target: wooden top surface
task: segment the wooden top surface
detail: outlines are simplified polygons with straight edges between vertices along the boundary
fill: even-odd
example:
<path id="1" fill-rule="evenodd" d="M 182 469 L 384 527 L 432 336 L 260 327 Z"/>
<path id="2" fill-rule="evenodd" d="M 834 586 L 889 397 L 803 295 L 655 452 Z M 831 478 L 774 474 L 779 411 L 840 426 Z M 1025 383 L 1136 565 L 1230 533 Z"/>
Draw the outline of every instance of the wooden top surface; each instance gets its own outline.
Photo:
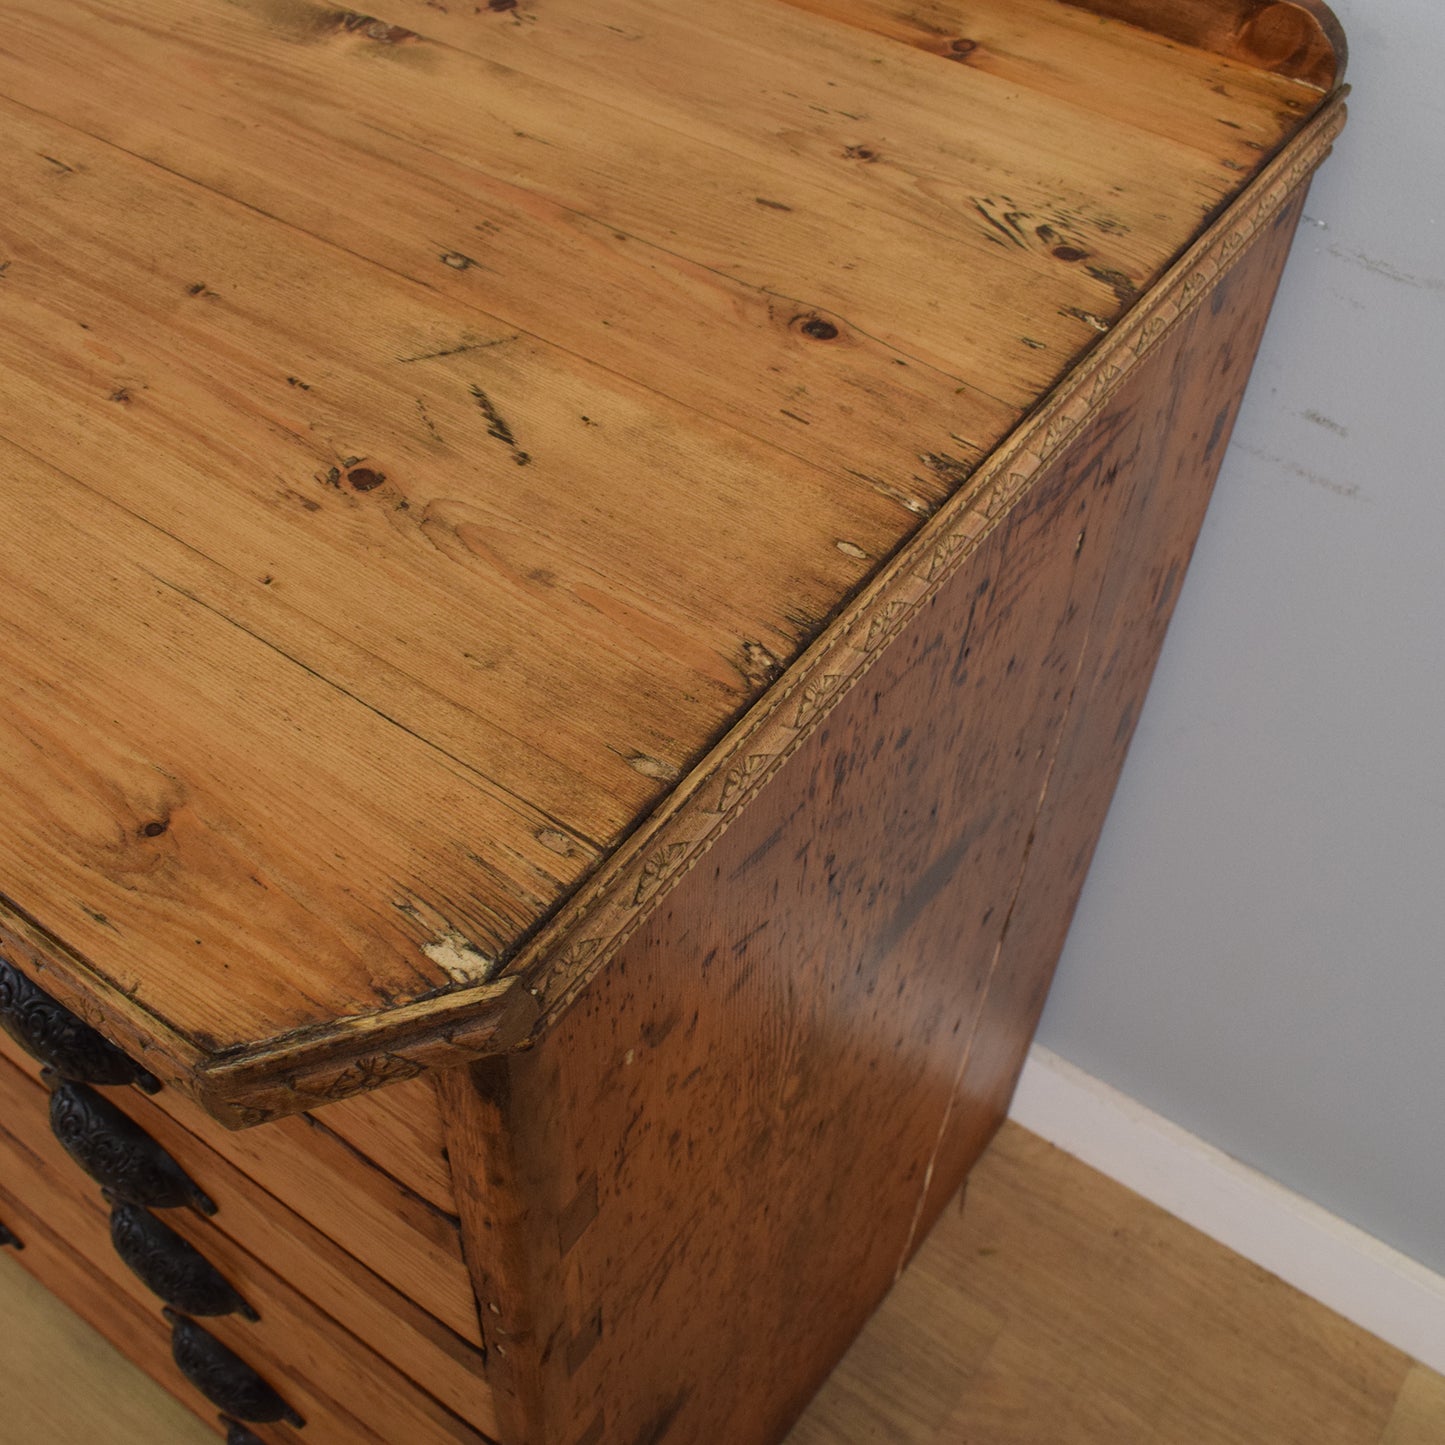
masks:
<path id="1" fill-rule="evenodd" d="M 449 1016 L 501 995 L 508 965 L 582 885 L 606 888 L 613 857 L 809 644 L 1321 105 L 1319 85 L 1179 43 L 1061 0 L 736 0 L 387 0 L 380 19 L 301 0 L 0 0 L 0 655 L 6 678 L 0 721 L 0 886 L 7 929 L 53 968 L 52 986 L 183 1072 L 276 1059 L 345 1022 L 376 1045 L 392 1017 Z M 1259 10 L 1256 0 L 1175 0 L 1172 13 Z"/>

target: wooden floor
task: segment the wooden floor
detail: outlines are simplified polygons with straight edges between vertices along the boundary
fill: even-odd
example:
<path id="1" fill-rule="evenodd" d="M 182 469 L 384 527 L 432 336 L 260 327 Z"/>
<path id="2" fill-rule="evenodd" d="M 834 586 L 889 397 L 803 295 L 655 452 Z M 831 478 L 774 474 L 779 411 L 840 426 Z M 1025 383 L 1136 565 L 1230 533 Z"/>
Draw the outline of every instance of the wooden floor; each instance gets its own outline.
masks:
<path id="1" fill-rule="evenodd" d="M 787 1445 L 1333 1445 L 1441 1445 L 1445 1440 L 1445 1380 L 1021 1129 L 1009 1125 L 974 1176 L 966 1213 L 951 1208 L 898 1286 L 787 1441 Z M 215 1437 L 39 1289 L 9 1258 L 0 1260 L 0 1445 L 214 1445 Z"/>

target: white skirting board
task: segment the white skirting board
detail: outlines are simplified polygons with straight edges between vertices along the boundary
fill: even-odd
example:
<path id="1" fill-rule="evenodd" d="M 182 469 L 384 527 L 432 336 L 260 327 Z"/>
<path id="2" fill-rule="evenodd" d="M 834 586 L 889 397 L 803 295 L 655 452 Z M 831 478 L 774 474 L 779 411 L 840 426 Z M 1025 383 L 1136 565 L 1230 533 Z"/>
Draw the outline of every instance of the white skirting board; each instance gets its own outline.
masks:
<path id="1" fill-rule="evenodd" d="M 1016 1122 L 1137 1193 L 1433 1369 L 1445 1373 L 1445 1278 L 1189 1133 L 1037 1044 L 1030 1053 L 1010 1113 Z"/>

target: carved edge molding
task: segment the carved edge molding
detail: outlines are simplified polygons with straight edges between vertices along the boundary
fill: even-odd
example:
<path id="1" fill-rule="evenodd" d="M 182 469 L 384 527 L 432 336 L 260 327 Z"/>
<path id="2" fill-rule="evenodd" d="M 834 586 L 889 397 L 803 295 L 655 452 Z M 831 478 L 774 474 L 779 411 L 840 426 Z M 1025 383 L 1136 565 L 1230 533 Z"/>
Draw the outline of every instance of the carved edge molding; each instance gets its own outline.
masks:
<path id="1" fill-rule="evenodd" d="M 202 1065 L 204 1057 L 198 1048 L 159 1017 L 136 1004 L 122 986 L 112 981 L 87 960 L 52 937 L 4 899 L 0 897 L 0 955 L 30 977 L 39 987 L 160 1079 L 184 1087 L 192 1071 Z"/>
<path id="2" fill-rule="evenodd" d="M 191 1097 L 226 1127 L 243 1128 L 484 1056 L 530 1047 L 707 852 L 728 825 L 857 682 L 916 613 L 974 551 L 1154 348 L 1208 296 L 1250 242 L 1326 158 L 1347 117 L 1341 88 L 1149 293 L 1080 361 L 1043 405 L 990 455 L 969 480 L 876 575 L 647 821 L 558 912 L 491 984 L 459 989 L 422 1002 L 279 1037 L 234 1059 L 209 1059 L 127 995 L 104 976 L 0 901 L 0 946 L 40 977 L 46 990 Z"/>
<path id="3" fill-rule="evenodd" d="M 1160 342 L 1207 297 L 1254 237 L 1324 160 L 1345 123 L 1344 93 L 1334 98 L 1165 276 L 1144 306 L 1127 314 L 1057 387 L 1053 396 L 992 453 L 964 487 L 907 543 L 679 788 L 654 818 L 512 963 L 507 974 L 521 974 L 547 1016 L 563 1009 L 678 881 L 697 863 L 726 826 L 871 666 L 884 649 L 971 554 Z"/>
<path id="4" fill-rule="evenodd" d="M 856 683 L 913 616 L 973 552 L 1154 348 L 1207 297 L 1256 235 L 1326 158 L 1346 119 L 1343 90 L 1334 96 L 1154 288 L 1146 304 L 1125 316 L 1057 387 L 1053 396 L 991 455 L 963 488 L 915 535 L 670 796 L 650 821 L 627 841 L 510 964 L 486 1001 L 469 989 L 328 1031 L 310 1047 L 294 1038 L 278 1040 L 276 1049 L 203 1072 L 204 1104 L 225 1123 L 248 1125 L 403 1078 L 514 1048 L 526 1048 L 565 1009 L 708 850 L 734 818 Z"/>

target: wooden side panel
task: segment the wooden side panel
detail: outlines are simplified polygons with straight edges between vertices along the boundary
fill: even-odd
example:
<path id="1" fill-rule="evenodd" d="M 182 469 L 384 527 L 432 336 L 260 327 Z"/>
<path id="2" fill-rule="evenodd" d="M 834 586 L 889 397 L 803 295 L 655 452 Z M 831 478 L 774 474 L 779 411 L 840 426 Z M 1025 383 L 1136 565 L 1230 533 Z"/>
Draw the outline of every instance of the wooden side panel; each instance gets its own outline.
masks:
<path id="1" fill-rule="evenodd" d="M 447 1082 L 459 1125 L 450 1145 L 463 1217 L 470 1227 L 501 1419 L 528 1444 L 774 1439 L 841 1353 L 901 1265 L 1069 699 L 1099 572 L 1073 545 L 1093 504 L 1108 505 L 1109 480 L 1100 475 L 1076 490 L 1045 481 L 813 736 L 532 1055 L 473 1073 L 482 1102 L 469 1101 L 463 1075 Z"/>
<path id="2" fill-rule="evenodd" d="M 719 1439 L 750 1445 L 777 1440 L 877 1302 L 985 1142 L 1032 1025 L 1040 972 L 1015 965 L 1021 949 L 1053 961 L 1113 783 L 1244 382 L 1300 203 L 1294 202 L 1214 294 L 1193 311 L 886 654 L 533 1053 L 443 1076 L 464 1232 L 472 1249 L 506 1437 L 532 1445 L 655 1445 Z M 992 1103 L 972 1097 L 989 1077 Z"/>
<path id="3" fill-rule="evenodd" d="M 1228 440 L 1308 188 L 1302 188 L 1172 340 L 1149 386 L 1136 384 L 1128 403 L 1138 423 L 1132 494 L 1116 555 L 1097 607 L 1078 687 L 974 1045 L 962 1079 L 939 1185 L 968 1168 L 1003 1120 L 1047 994 Z M 928 1203 L 930 1218 L 947 1200 L 941 1186 Z"/>

